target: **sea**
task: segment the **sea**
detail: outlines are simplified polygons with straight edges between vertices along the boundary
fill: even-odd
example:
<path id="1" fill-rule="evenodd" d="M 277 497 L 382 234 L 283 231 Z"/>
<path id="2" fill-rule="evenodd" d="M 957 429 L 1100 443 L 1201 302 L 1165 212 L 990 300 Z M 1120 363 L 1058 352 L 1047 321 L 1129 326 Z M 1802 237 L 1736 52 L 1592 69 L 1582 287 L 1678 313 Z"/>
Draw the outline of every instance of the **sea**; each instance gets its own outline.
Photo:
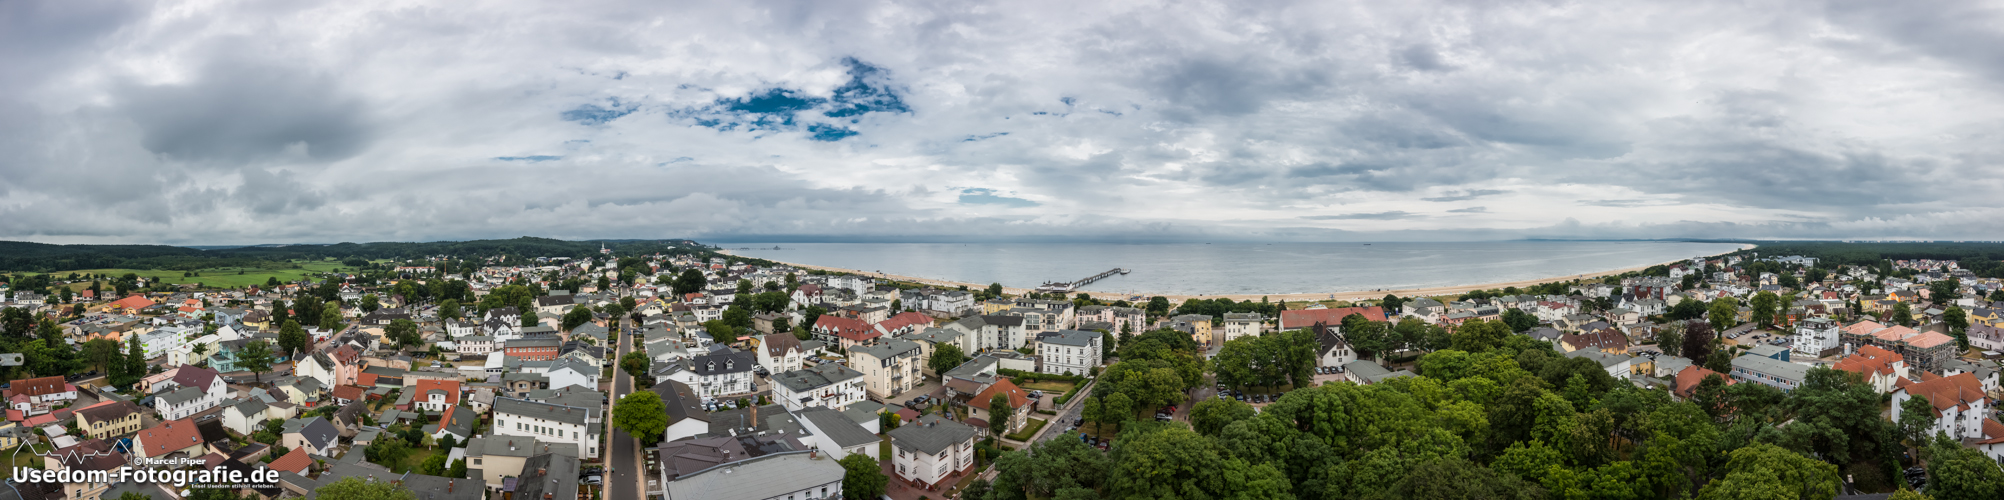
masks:
<path id="1" fill-rule="evenodd" d="M 942 280 L 1032 288 L 1048 282 L 1073 282 L 1116 268 L 1128 270 L 1079 288 L 1088 291 L 1112 293 L 1198 295 L 1327 293 L 1460 286 L 1563 277 L 1654 264 L 1734 251 L 1738 244 L 1652 241 L 1504 241 L 1436 243 L 1212 243 L 787 243 L 719 244 L 734 254 L 772 260 Z"/>

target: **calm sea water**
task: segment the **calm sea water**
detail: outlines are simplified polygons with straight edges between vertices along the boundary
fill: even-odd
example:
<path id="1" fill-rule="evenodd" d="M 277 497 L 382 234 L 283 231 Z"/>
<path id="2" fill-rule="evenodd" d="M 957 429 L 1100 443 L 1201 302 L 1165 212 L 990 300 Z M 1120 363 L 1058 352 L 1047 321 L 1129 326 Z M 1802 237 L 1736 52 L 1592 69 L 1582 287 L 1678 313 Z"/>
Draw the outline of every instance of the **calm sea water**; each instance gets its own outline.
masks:
<path id="1" fill-rule="evenodd" d="M 1012 287 L 1034 287 L 1048 281 L 1074 281 L 1117 267 L 1131 270 L 1130 274 L 1110 277 L 1082 289 L 1091 291 L 1184 294 L 1317 293 L 1471 285 L 1566 276 L 1646 265 L 1732 251 L 1738 245 L 1714 243 L 1649 242 L 1567 242 L 1521 241 L 1461 243 L 1314 243 L 1153 244 L 1047 243 L 993 244 L 867 243 L 721 244 L 736 254 L 773 260 L 973 283 L 1000 283 Z"/>

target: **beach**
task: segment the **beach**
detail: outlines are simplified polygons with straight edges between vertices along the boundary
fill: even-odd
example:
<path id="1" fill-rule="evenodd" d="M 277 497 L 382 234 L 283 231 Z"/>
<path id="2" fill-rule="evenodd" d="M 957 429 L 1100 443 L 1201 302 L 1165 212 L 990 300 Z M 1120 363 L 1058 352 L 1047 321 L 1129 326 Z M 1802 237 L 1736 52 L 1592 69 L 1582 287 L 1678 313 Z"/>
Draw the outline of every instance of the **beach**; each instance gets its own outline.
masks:
<path id="1" fill-rule="evenodd" d="M 1515 287 L 1522 288 L 1545 283 L 1597 278 L 1643 270 L 1656 265 L 1666 265 L 1687 260 L 1679 259 L 1670 261 L 1582 274 L 1503 282 L 1436 287 L 1315 293 L 1233 294 L 1175 294 L 1136 292 L 1104 292 L 1082 291 L 1070 294 L 1085 293 L 1101 301 L 1132 300 L 1138 296 L 1143 300 L 1155 296 L 1162 296 L 1174 303 L 1197 298 L 1206 299 L 1227 298 L 1237 301 L 1265 299 L 1272 301 L 1351 301 L 1377 299 L 1389 294 L 1404 297 L 1429 297 L 1457 295 L 1476 290 Z M 883 273 L 773 260 L 780 263 L 804 269 L 849 273 L 864 276 L 923 284 L 947 288 L 966 287 L 970 290 L 985 288 L 989 285 L 887 273 Z M 1004 294 L 1019 295 L 1035 292 L 1033 289 L 1004 287 Z M 1753 249 L 1757 245 L 1743 244 L 1737 250 Z M 729 250 L 718 250 L 722 254 L 733 255 Z M 1711 257 L 1724 254 L 1720 253 L 1706 256 Z"/>

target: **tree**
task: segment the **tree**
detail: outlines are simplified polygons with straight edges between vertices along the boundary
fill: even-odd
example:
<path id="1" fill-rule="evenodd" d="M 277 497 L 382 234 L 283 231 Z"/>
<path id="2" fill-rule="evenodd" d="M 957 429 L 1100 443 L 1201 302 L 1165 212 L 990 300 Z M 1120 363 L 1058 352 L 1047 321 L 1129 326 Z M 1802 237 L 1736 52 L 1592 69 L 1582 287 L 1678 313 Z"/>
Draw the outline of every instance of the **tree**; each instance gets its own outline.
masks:
<path id="1" fill-rule="evenodd" d="M 999 283 L 993 283 L 985 288 L 986 294 L 990 297 L 1001 297 L 1003 294 L 1003 286 Z"/>
<path id="2" fill-rule="evenodd" d="M 1208 436 L 1216 436 L 1230 423 L 1253 418 L 1255 411 L 1251 405 L 1233 399 L 1211 398 L 1197 403 L 1191 407 L 1190 418 L 1193 427 L 1198 433 Z"/>
<path id="3" fill-rule="evenodd" d="M 621 357 L 619 362 L 621 369 L 636 379 L 647 378 L 647 375 L 652 365 L 652 361 L 645 353 L 636 351 L 630 352 Z"/>
<path id="4" fill-rule="evenodd" d="M 1932 282 L 1928 285 L 1930 293 L 1929 300 L 1938 304 L 1946 304 L 1956 299 L 1960 298 L 1960 283 L 1959 278 L 1954 278 L 1949 278 Z"/>
<path id="5" fill-rule="evenodd" d="M 282 354 L 288 359 L 301 352 L 310 344 L 311 340 L 297 321 L 287 320 L 281 327 L 277 340 Z"/>
<path id="6" fill-rule="evenodd" d="M 819 317 L 827 313 L 826 309 L 818 305 L 814 305 L 806 308 L 802 322 L 800 327 L 810 329 L 817 324 Z"/>
<path id="7" fill-rule="evenodd" d="M 380 481 L 350 476 L 322 486 L 315 490 L 315 498 L 329 500 L 416 500 L 415 494 L 388 481 Z"/>
<path id="8" fill-rule="evenodd" d="M 707 278 L 699 271 L 695 269 L 687 269 L 679 277 L 674 280 L 671 286 L 671 290 L 679 297 L 686 294 L 698 292 L 704 289 L 708 284 Z"/>
<path id="9" fill-rule="evenodd" d="M 147 375 L 149 365 L 139 342 L 138 335 L 126 335 L 128 350 L 125 357 L 126 368 L 121 377 L 125 380 L 124 384 L 113 384 L 121 386 L 126 386 L 138 381 Z"/>
<path id="10" fill-rule="evenodd" d="M 1693 299 L 1684 299 L 1671 307 L 1665 316 L 1669 319 L 1678 321 L 1698 319 L 1704 319 L 1708 311 L 1708 303 Z"/>
<path id="11" fill-rule="evenodd" d="M 1015 412 L 1011 404 L 1009 394 L 997 393 L 990 400 L 987 408 L 990 412 L 989 419 L 991 433 L 998 436 L 1006 434 L 1010 428 Z"/>
<path id="12" fill-rule="evenodd" d="M 1751 310 L 1752 320 L 1756 325 L 1767 325 L 1772 324 L 1775 318 L 1780 301 L 1778 296 L 1771 292 L 1763 291 L 1756 294 L 1752 299 L 1749 306 Z"/>
<path id="13" fill-rule="evenodd" d="M 1707 359 L 1712 351 L 1713 344 L 1716 340 L 1716 334 L 1709 323 L 1698 321 L 1685 322 L 1685 329 L 1682 338 L 1683 345 L 1681 350 L 1683 356 L 1696 362 L 1701 363 Z"/>
<path id="14" fill-rule="evenodd" d="M 404 348 L 422 344 L 423 340 L 419 332 L 418 324 L 408 319 L 396 319 L 384 328 L 384 336 Z"/>
<path id="15" fill-rule="evenodd" d="M 1502 318 L 1503 322 L 1509 326 L 1513 332 L 1522 333 L 1538 325 L 1538 321 L 1536 317 L 1517 308 L 1511 308 L 1503 313 Z"/>
<path id="16" fill-rule="evenodd" d="M 1916 394 L 1901 403 L 1899 410 L 1899 420 L 1895 425 L 1900 437 L 1916 451 L 1929 445 L 1932 431 L 1939 419 L 1935 414 L 1935 409 L 1924 394 Z"/>
<path id="17" fill-rule="evenodd" d="M 99 371 L 110 377 L 114 369 L 122 369 L 122 356 L 119 345 L 116 341 L 104 338 L 98 338 L 85 342 L 84 351 L 86 360 Z"/>
<path id="18" fill-rule="evenodd" d="M 1683 328 L 1679 328 L 1674 326 L 1666 326 L 1658 331 L 1656 338 L 1656 345 L 1666 354 L 1670 356 L 1679 356 L 1682 351 L 1684 336 L 1685 332 Z"/>
<path id="19" fill-rule="evenodd" d="M 1970 324 L 1966 312 L 1958 306 L 1950 306 L 1943 314 L 1943 322 L 1949 327 L 1951 335 L 1956 339 L 1959 351 L 1965 351 L 1969 349 L 1967 330 Z"/>
<path id="20" fill-rule="evenodd" d="M 365 449 L 365 457 L 371 462 L 393 469 L 400 468 L 404 460 L 410 453 L 410 445 L 406 442 L 404 437 L 386 432 L 370 443 Z"/>
<path id="21" fill-rule="evenodd" d="M 520 326 L 523 327 L 531 327 L 540 325 L 540 321 L 537 314 L 531 307 L 527 309 L 521 309 Z"/>
<path id="22" fill-rule="evenodd" d="M 858 453 L 849 455 L 837 461 L 845 471 L 842 487 L 843 498 L 851 500 L 873 500 L 882 496 L 887 488 L 889 479 L 883 472 L 879 461 L 865 454 Z"/>
<path id="23" fill-rule="evenodd" d="M 439 303 L 438 313 L 439 317 L 443 320 L 463 318 L 462 306 L 459 300 L 455 299 L 447 299 Z"/>
<path id="24" fill-rule="evenodd" d="M 943 377 L 944 374 L 963 363 L 967 358 L 958 346 L 951 344 L 939 344 L 929 357 L 927 367 Z"/>
<path id="25" fill-rule="evenodd" d="M 319 327 L 326 331 L 333 332 L 338 331 L 344 326 L 343 317 L 338 307 L 330 303 L 327 307 L 323 308 L 320 318 Z"/>
<path id="26" fill-rule="evenodd" d="M 576 305 L 561 317 L 561 329 L 567 332 L 571 331 L 578 327 L 590 322 L 594 319 L 594 314 L 589 308 L 583 305 Z"/>
<path id="27" fill-rule="evenodd" d="M 361 298 L 359 306 L 364 313 L 371 313 L 375 312 L 381 308 L 380 298 L 376 295 L 371 293 L 365 295 Z M 455 307 L 458 303 L 454 301 Z"/>
<path id="28" fill-rule="evenodd" d="M 1910 306 L 1904 302 L 1897 302 L 1894 307 L 1889 321 L 1902 326 L 1913 326 L 1914 322 Z"/>
<path id="29" fill-rule="evenodd" d="M 451 466 L 447 469 L 446 477 L 457 478 L 467 478 L 467 466 L 464 459 L 459 459 L 452 462 Z"/>
<path id="30" fill-rule="evenodd" d="M 1723 331 L 1738 324 L 1737 317 L 1739 305 L 1737 299 L 1730 297 L 1721 297 L 1711 302 L 1708 308 L 1708 320 L 1715 331 Z"/>
<path id="31" fill-rule="evenodd" d="M 1098 422 L 1104 427 L 1110 426 L 1116 428 L 1133 419 L 1135 415 L 1134 401 L 1126 394 L 1117 392 L 1103 397 L 1101 418 Z"/>
<path id="32" fill-rule="evenodd" d="M 270 342 L 262 339 L 256 339 L 244 344 L 235 355 L 237 365 L 242 369 L 254 372 L 254 382 L 261 383 L 261 374 L 270 370 L 273 360 Z"/>
<path id="33" fill-rule="evenodd" d="M 447 455 L 434 453 L 418 466 L 419 473 L 434 476 L 444 476 L 447 469 Z"/>
<path id="34" fill-rule="evenodd" d="M 1457 350 L 1472 352 L 1480 352 L 1503 345 L 1504 341 L 1510 334 L 1509 326 L 1500 321 L 1470 320 L 1459 326 L 1454 332 L 1452 338 L 1452 347 Z"/>
<path id="35" fill-rule="evenodd" d="M 1733 451 L 1725 468 L 1725 476 L 1706 485 L 1697 497 L 1702 500 L 1719 499 L 1776 498 L 1831 499 L 1838 493 L 1840 482 L 1837 467 L 1770 444 L 1761 443 Z"/>
<path id="36" fill-rule="evenodd" d="M 621 398 L 614 409 L 613 426 L 644 442 L 658 442 L 668 424 L 665 407 L 658 394 L 651 391 L 636 391 Z"/>
<path id="37" fill-rule="evenodd" d="M 1942 434 L 1937 434 L 1926 455 L 1929 464 L 1927 470 L 1929 483 L 1928 494 L 1937 500 L 1968 500 L 2004 498 L 2004 470 L 2000 470 L 1998 464 L 1976 449 L 1963 447 L 1959 442 Z"/>

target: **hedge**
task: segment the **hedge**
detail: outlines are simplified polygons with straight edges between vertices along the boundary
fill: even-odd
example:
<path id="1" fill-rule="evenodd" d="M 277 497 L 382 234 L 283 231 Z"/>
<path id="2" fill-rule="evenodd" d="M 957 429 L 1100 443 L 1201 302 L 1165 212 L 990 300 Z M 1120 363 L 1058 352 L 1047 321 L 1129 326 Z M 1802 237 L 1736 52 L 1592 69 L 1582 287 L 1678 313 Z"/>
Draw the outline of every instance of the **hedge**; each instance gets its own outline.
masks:
<path id="1" fill-rule="evenodd" d="M 1076 384 L 1085 382 L 1086 377 L 1078 375 L 1051 374 L 1032 372 L 1010 369 L 998 369 L 999 374 L 1006 377 L 1022 379 L 1030 381 L 1038 381 L 1051 380 L 1071 382 Z"/>

